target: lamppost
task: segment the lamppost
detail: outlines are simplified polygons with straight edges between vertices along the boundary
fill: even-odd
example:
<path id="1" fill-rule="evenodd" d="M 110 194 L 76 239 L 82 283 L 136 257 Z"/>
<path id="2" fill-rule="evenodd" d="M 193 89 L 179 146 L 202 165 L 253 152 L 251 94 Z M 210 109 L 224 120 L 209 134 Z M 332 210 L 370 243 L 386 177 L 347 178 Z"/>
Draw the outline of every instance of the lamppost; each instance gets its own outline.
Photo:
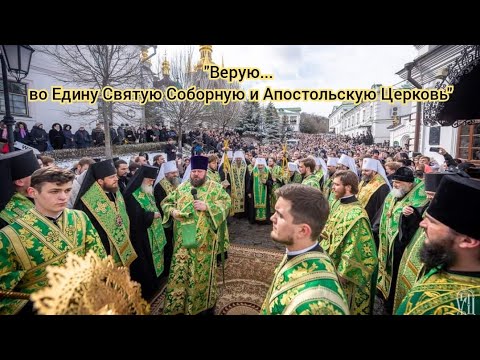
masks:
<path id="1" fill-rule="evenodd" d="M 3 121 L 7 128 L 7 137 L 9 148 L 9 152 L 14 152 L 14 135 L 13 128 L 15 121 L 10 112 L 9 90 L 8 85 L 8 80 L 7 65 L 9 71 L 15 78 L 19 82 L 28 75 L 32 55 L 35 50 L 28 45 L 2 45 L 2 52 L 0 52 L 0 57 L 2 74 L 5 109 L 5 115 Z"/>

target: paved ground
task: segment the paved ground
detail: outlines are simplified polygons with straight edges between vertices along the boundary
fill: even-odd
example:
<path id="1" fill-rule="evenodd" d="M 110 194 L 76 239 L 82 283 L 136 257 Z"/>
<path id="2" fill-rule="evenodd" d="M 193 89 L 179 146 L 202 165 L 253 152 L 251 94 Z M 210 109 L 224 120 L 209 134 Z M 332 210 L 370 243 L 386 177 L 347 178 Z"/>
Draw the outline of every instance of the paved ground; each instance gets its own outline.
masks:
<path id="1" fill-rule="evenodd" d="M 236 244 L 245 245 L 245 246 L 279 250 L 284 251 L 284 246 L 274 243 L 269 236 L 272 229 L 272 225 L 264 225 L 250 224 L 247 219 L 238 219 L 233 217 L 228 219 L 228 225 L 230 240 L 231 244 Z"/>

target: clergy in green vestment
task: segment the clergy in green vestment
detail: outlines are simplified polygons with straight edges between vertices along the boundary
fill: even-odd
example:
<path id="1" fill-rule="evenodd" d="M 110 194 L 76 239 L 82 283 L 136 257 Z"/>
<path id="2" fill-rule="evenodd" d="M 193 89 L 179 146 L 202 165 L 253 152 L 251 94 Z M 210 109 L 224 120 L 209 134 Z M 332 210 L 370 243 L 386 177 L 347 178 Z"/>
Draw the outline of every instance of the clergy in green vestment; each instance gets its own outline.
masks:
<path id="1" fill-rule="evenodd" d="M 34 171 L 40 168 L 38 161 L 32 150 L 23 150 L 21 151 L 15 151 L 4 155 L 0 155 L 0 181 L 1 185 L 0 196 L 0 229 L 7 225 L 12 223 L 16 218 L 24 214 L 25 212 L 34 207 L 33 200 L 28 197 L 27 190 L 30 185 L 31 177 Z"/>
<path id="2" fill-rule="evenodd" d="M 328 254 L 324 252 L 317 240 L 324 226 L 329 213 L 328 204 L 320 190 L 306 185 L 298 184 L 288 184 L 277 190 L 278 199 L 271 219 L 273 226 L 271 233 L 272 240 L 286 247 L 286 254 L 275 270 L 274 277 L 263 304 L 260 313 L 264 315 L 349 315 L 349 310 L 346 298 L 341 286 L 333 263 Z"/>
<path id="3" fill-rule="evenodd" d="M 218 170 L 218 158 L 216 154 L 212 154 L 208 156 L 208 160 L 207 179 L 215 182 L 221 185 L 225 190 L 228 188 L 230 189 L 230 195 L 232 200 L 232 204 L 235 202 L 234 195 L 237 191 L 235 186 L 232 186 L 233 182 L 233 178 L 232 171 L 230 171 L 230 179 L 232 180 L 232 184 L 228 184 L 224 181 L 222 183 Z M 229 240 L 228 225 L 226 219 L 220 226 L 218 233 L 218 241 L 219 243 L 217 256 L 217 260 L 220 264 L 222 254 L 224 254 L 224 259 L 228 258 L 228 249 L 230 244 Z M 245 172 L 246 170 L 246 164 L 245 166 Z M 230 214 L 233 212 L 231 210 Z"/>
<path id="4" fill-rule="evenodd" d="M 246 160 L 243 151 L 238 150 L 233 153 L 233 160 L 230 166 L 230 193 L 232 200 L 232 208 L 231 213 L 237 218 L 241 218 L 246 217 L 246 213 L 248 205 L 247 200 L 247 189 L 250 179 L 250 173 L 247 168 Z"/>
<path id="5" fill-rule="evenodd" d="M 84 212 L 66 208 L 75 175 L 71 171 L 49 166 L 35 171 L 31 178 L 31 185 L 28 189 L 28 195 L 35 200 L 35 207 L 28 210 L 21 216 L 16 217 L 12 223 L 0 230 L 0 290 L 29 294 L 46 286 L 48 282 L 46 275 L 46 267 L 60 265 L 65 263 L 67 254 L 71 252 L 83 256 L 91 249 L 102 258 L 107 257 L 97 232 Z M 32 313 L 32 303 L 8 295 L 0 300 L 0 314 Z"/>
<path id="6" fill-rule="evenodd" d="M 445 176 L 441 181 L 436 193 L 428 208 L 424 219 L 420 224 L 426 234 L 426 238 L 420 252 L 420 259 L 425 265 L 427 274 L 423 277 L 411 288 L 397 310 L 396 314 L 402 315 L 480 315 L 480 228 L 478 224 L 478 205 L 480 201 L 480 181 L 459 176 Z"/>
<path id="7" fill-rule="evenodd" d="M 423 228 L 418 226 L 416 223 L 418 219 L 418 224 L 422 221 L 426 210 L 434 196 L 437 189 L 441 181 L 444 176 L 457 176 L 457 174 L 450 172 L 442 172 L 438 173 L 428 173 L 424 175 L 425 192 L 429 201 L 425 206 L 418 208 L 406 207 L 403 212 L 404 215 L 416 217 L 414 224 L 416 230 L 408 244 L 403 254 L 399 267 L 395 292 L 394 305 L 394 313 L 397 311 L 398 307 L 410 289 L 425 273 L 425 267 L 420 258 L 420 251 L 426 238 L 426 234 Z"/>
<path id="8" fill-rule="evenodd" d="M 248 202 L 249 203 L 248 210 L 248 218 L 250 223 L 253 224 L 265 225 L 270 223 L 271 209 L 270 203 L 271 197 L 270 195 L 272 190 L 273 182 L 271 174 L 267 166 L 265 158 L 255 158 L 255 165 L 252 171 L 251 176 L 247 190 Z"/>
<path id="9" fill-rule="evenodd" d="M 381 212 L 379 211 L 372 227 L 375 234 L 378 234 L 379 243 L 378 244 L 379 268 L 377 284 L 377 288 L 384 301 L 385 310 L 387 314 L 392 314 L 393 310 L 394 296 L 399 265 L 404 251 L 408 243 L 412 236 L 411 232 L 416 232 L 415 225 L 409 224 L 414 220 L 412 217 L 403 215 L 402 213 L 405 207 L 412 207 L 417 208 L 422 207 L 428 202 L 424 189 L 424 182 L 413 175 L 413 171 L 407 167 L 400 167 L 392 176 L 393 182 L 393 186 L 392 190 L 386 198 Z M 407 231 L 400 231 L 403 229 Z"/>
<path id="10" fill-rule="evenodd" d="M 321 191 L 323 191 L 325 183 L 328 177 L 328 169 L 326 164 L 324 160 L 320 157 L 312 157 L 315 161 L 316 166 L 315 169 L 314 175 L 317 177 Z"/>
<path id="11" fill-rule="evenodd" d="M 335 265 L 348 301 L 350 314 L 359 315 L 368 315 L 372 313 L 376 286 L 376 277 L 378 261 L 373 235 L 367 214 L 355 196 L 358 192 L 358 177 L 351 171 L 340 170 L 335 173 L 332 188 L 337 200 L 336 204 L 331 211 L 322 235 L 321 246 L 331 257 Z"/>
<path id="12" fill-rule="evenodd" d="M 337 169 L 338 160 L 339 159 L 334 157 L 330 157 L 327 159 L 327 163 L 328 177 L 325 182 L 323 189 L 323 193 L 325 197 L 328 201 L 330 206 L 332 206 L 332 205 L 335 200 L 335 198 L 334 194 L 331 190 L 333 180 L 333 176 Z"/>
<path id="13" fill-rule="evenodd" d="M 135 173 L 135 174 L 129 182 L 123 194 L 130 223 L 130 238 L 134 249 L 138 257 L 133 262 L 130 266 L 131 279 L 141 284 L 142 297 L 147 300 L 151 300 L 156 293 L 160 290 L 161 282 L 161 276 L 164 270 L 164 248 L 166 244 L 166 238 L 162 224 L 162 216 L 156 205 L 155 198 L 153 192 L 153 184 L 158 174 L 159 168 L 154 166 L 147 165 L 143 165 Z"/>
<path id="14" fill-rule="evenodd" d="M 288 172 L 283 173 L 283 179 L 284 184 L 295 183 L 301 184 L 303 179 L 302 178 L 301 174 L 299 173 L 298 166 L 296 163 L 292 162 L 288 162 Z"/>
<path id="15" fill-rule="evenodd" d="M 317 176 L 316 177 L 314 173 L 315 171 L 315 160 L 312 158 L 305 158 L 300 160 L 299 159 L 298 165 L 299 171 L 303 178 L 302 184 L 313 187 L 320 190 L 320 185 Z"/>
<path id="16" fill-rule="evenodd" d="M 231 205 L 231 198 L 221 185 L 213 181 L 207 179 L 208 158 L 203 156 L 192 156 L 191 162 L 190 180 L 183 183 L 163 200 L 162 205 L 164 216 L 163 223 L 167 226 L 171 226 L 173 221 L 174 233 L 174 249 L 172 263 L 166 291 L 164 313 L 169 315 L 180 314 L 194 315 L 199 313 L 208 314 L 213 314 L 217 298 L 217 280 L 216 273 L 217 267 L 216 256 L 218 252 L 218 233 L 220 225 L 225 221 L 229 213 Z"/>
<path id="17" fill-rule="evenodd" d="M 181 180 L 175 159 L 162 164 L 154 184 L 154 195 L 157 208 L 161 214 L 163 220 L 163 212 L 161 206 L 162 201 L 181 184 Z M 170 270 L 171 262 L 173 251 L 173 227 L 164 228 L 166 243 L 163 249 L 164 261 L 164 270 L 162 274 L 162 277 L 168 278 Z"/>
<path id="18" fill-rule="evenodd" d="M 275 191 L 282 186 L 283 186 L 282 175 L 283 175 L 283 171 L 282 167 L 276 164 L 275 159 L 276 158 L 270 157 L 267 160 L 267 165 L 271 174 L 273 183 L 272 185 L 272 189 L 270 199 L 271 214 L 275 213 L 274 212 L 274 207 L 277 200 L 276 196 Z"/>
<path id="19" fill-rule="evenodd" d="M 130 240 L 130 223 L 126 208 L 124 199 L 119 189 L 117 172 L 112 161 L 107 159 L 91 165 L 88 169 L 80 189 L 75 203 L 74 208 L 85 212 L 96 229 L 101 239 L 107 254 L 112 256 L 116 265 L 121 265 L 127 267 L 137 258 L 137 256 Z"/>
<path id="20" fill-rule="evenodd" d="M 383 207 L 384 201 L 391 189 L 385 170 L 379 160 L 371 158 L 364 158 L 362 164 L 362 175 L 359 187 L 358 199 L 359 201 L 366 211 L 369 217 L 370 222 L 373 223 L 375 216 Z"/>

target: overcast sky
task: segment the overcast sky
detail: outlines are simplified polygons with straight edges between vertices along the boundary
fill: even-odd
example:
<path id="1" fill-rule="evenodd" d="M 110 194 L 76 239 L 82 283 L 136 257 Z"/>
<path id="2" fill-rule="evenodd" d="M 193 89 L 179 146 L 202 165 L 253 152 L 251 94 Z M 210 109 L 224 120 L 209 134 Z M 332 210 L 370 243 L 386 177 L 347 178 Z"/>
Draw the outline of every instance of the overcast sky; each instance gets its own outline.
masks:
<path id="1" fill-rule="evenodd" d="M 214 45 L 212 55 L 213 61 L 220 66 L 223 58 L 225 67 L 256 67 L 261 69 L 262 73 L 273 74 L 275 80 L 248 80 L 241 83 L 242 88 L 246 90 L 253 88 L 260 90 L 260 96 L 264 93 L 265 85 L 277 89 L 300 89 L 305 88 L 318 89 L 322 88 L 335 90 L 346 89 L 370 88 L 372 84 L 393 85 L 403 81 L 395 73 L 402 69 L 405 63 L 412 61 L 417 54 L 413 45 L 280 45 L 273 46 L 250 45 Z M 334 106 L 340 102 L 291 102 L 273 104 L 277 107 L 301 107 L 303 111 L 319 115 L 328 116 Z M 189 47 L 182 45 L 158 45 L 157 52 L 163 58 L 166 50 L 169 61 L 177 53 Z M 194 59 L 195 63 L 200 59 L 199 45 L 192 45 L 194 49 Z M 153 61 L 154 67 L 157 61 Z"/>

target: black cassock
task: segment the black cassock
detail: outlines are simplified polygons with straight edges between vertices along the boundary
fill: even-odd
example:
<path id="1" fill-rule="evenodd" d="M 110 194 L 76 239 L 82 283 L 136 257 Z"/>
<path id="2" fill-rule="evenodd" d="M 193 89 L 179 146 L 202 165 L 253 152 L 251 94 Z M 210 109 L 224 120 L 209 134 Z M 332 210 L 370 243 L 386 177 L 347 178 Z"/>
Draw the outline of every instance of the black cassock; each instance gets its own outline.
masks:
<path id="1" fill-rule="evenodd" d="M 134 195 L 130 195 L 124 198 L 130 222 L 130 236 L 131 242 L 138 256 L 130 266 L 130 273 L 132 280 L 140 282 L 142 291 L 142 297 L 147 300 L 150 300 L 160 288 L 162 276 L 157 277 L 155 270 L 150 243 L 147 230 L 151 225 L 154 219 L 154 212 L 145 211 L 133 196 Z"/>
<path id="2" fill-rule="evenodd" d="M 164 270 L 161 277 L 168 277 L 170 270 L 171 263 L 173 252 L 173 226 L 168 227 L 164 227 L 164 231 L 166 239 L 166 244 L 164 248 Z M 154 195 L 157 207 L 163 218 L 163 212 L 161 206 L 161 201 L 168 195 L 163 188 L 159 182 L 154 188 Z"/>

